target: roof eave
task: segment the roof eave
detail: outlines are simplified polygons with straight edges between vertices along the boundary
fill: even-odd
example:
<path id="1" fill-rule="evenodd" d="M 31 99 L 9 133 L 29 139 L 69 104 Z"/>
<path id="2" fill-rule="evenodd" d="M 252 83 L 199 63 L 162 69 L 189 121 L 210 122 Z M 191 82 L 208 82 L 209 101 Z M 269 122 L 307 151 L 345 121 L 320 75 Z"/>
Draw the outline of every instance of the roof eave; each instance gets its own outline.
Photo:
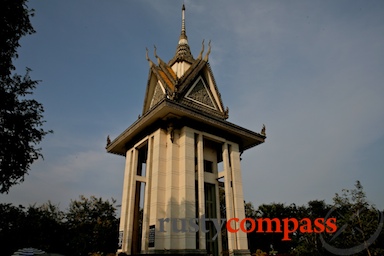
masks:
<path id="1" fill-rule="evenodd" d="M 165 98 L 159 102 L 148 112 L 137 120 L 128 128 L 123 132 L 106 147 L 107 152 L 120 155 L 125 155 L 127 149 L 126 145 L 136 138 L 143 130 L 149 128 L 159 120 L 166 119 L 168 115 L 172 114 L 182 118 L 187 118 L 195 122 L 203 124 L 214 129 L 217 129 L 230 135 L 238 139 L 241 144 L 241 151 L 243 151 L 258 145 L 264 142 L 266 138 L 266 136 L 260 134 L 221 119 L 206 115 L 202 112 L 185 106 L 171 100 Z"/>

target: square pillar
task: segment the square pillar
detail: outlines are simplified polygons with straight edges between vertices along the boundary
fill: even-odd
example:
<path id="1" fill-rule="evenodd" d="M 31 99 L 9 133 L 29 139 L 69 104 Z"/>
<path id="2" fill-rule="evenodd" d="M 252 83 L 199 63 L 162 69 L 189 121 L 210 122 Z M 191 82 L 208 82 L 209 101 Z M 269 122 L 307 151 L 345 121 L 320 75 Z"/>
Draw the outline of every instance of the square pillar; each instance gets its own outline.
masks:
<path id="1" fill-rule="evenodd" d="M 230 219 L 235 217 L 234 212 L 233 196 L 232 187 L 232 174 L 229 157 L 228 148 L 228 144 L 223 142 L 222 149 L 223 161 L 223 165 L 225 177 L 224 181 L 225 191 L 226 211 L 226 215 L 227 221 Z M 235 249 L 237 248 L 237 244 L 236 233 L 234 233 L 228 232 L 228 250 L 231 252 Z M 236 222 L 232 222 L 231 224 L 232 228 L 236 229 L 239 228 L 237 223 Z"/>
<path id="2" fill-rule="evenodd" d="M 205 203 L 204 182 L 204 162 L 203 135 L 201 134 L 197 134 L 197 166 L 198 174 L 197 172 L 198 192 L 198 208 L 199 218 L 204 215 L 205 215 Z M 203 225 L 200 220 L 199 223 L 199 249 L 202 250 L 206 249 L 206 235 L 203 231 L 202 225 Z"/>

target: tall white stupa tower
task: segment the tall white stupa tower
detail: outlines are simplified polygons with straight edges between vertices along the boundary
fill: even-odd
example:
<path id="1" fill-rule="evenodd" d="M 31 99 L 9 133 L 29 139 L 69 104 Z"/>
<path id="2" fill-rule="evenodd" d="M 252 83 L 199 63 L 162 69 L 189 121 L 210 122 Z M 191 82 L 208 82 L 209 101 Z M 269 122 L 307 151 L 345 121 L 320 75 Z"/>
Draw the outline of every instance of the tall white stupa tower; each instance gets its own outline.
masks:
<path id="1" fill-rule="evenodd" d="M 244 218 L 244 203 L 240 156 L 243 151 L 263 143 L 266 137 L 264 132 L 257 133 L 226 121 L 229 112 L 224 106 L 208 60 L 211 47 L 204 54 L 204 46 L 197 58 L 192 56 L 188 42 L 185 25 L 185 8 L 183 4 L 181 33 L 175 55 L 167 64 L 155 52 L 156 64 L 147 56 L 149 67 L 149 73 L 142 114 L 134 123 L 107 145 L 107 152 L 124 156 L 126 160 L 121 209 L 120 232 L 120 248 L 118 252 L 129 254 L 218 255 L 249 255 L 246 232 L 231 233 L 224 231 L 217 233 L 213 222 L 204 219 L 217 219 L 221 224 L 221 218 Z M 220 194 L 225 198 L 225 207 L 220 208 Z"/>

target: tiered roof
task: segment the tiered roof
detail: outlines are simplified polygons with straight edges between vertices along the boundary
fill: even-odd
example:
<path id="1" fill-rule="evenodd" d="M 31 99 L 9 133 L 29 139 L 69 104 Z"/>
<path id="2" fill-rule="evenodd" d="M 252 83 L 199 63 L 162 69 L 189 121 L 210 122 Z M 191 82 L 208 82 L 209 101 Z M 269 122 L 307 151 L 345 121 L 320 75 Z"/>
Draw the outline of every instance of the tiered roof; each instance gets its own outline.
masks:
<path id="1" fill-rule="evenodd" d="M 149 133 L 159 128 L 165 128 L 170 125 L 176 129 L 186 125 L 194 128 L 200 130 L 213 133 L 238 143 L 241 151 L 245 150 L 264 142 L 266 137 L 265 133 L 260 134 L 241 127 L 227 121 L 228 115 L 228 108 L 225 109 L 208 60 L 212 48 L 209 42 L 208 49 L 203 59 L 204 49 L 204 40 L 201 51 L 196 59 L 192 55 L 188 42 L 185 25 L 185 7 L 183 4 L 182 11 L 182 21 L 181 32 L 175 54 L 167 64 L 157 55 L 156 46 L 154 50 L 154 55 L 157 60 L 157 65 L 148 57 L 148 48 L 145 55 L 150 67 L 148 77 L 143 109 L 142 113 L 136 121 L 113 141 L 109 141 L 106 148 L 108 152 L 117 154 L 124 155 L 127 149 Z"/>
<path id="2" fill-rule="evenodd" d="M 155 46 L 154 54 L 157 60 L 157 65 L 148 57 L 148 50 L 147 57 L 150 67 L 150 72 L 148 78 L 147 86 L 142 115 L 151 110 L 162 98 L 167 98 L 211 114 L 217 117 L 224 119 L 228 119 L 228 110 L 225 110 L 211 69 L 208 60 L 211 47 L 209 42 L 209 48 L 204 58 L 202 58 L 204 50 L 204 42 L 199 56 L 195 59 L 190 50 L 186 33 L 185 22 L 185 7 L 183 4 L 182 13 L 182 22 L 181 31 L 175 55 L 167 64 L 157 55 Z"/>

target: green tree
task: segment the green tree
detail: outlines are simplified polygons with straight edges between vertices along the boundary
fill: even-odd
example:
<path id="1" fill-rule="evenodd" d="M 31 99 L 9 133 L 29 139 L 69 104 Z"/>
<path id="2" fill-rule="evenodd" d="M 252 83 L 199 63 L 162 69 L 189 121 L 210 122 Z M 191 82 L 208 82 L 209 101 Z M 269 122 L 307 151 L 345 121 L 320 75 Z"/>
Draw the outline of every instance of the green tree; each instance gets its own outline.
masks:
<path id="1" fill-rule="evenodd" d="M 276 233 L 274 232 L 270 233 L 252 232 L 247 234 L 248 238 L 248 244 L 251 252 L 256 252 L 257 249 L 268 252 L 272 251 L 280 253 L 288 253 L 295 244 L 294 239 L 291 241 L 282 241 L 283 237 L 283 233 Z M 273 203 L 269 204 L 261 204 L 255 212 L 252 205 L 246 205 L 246 210 L 247 214 L 253 218 L 267 218 L 271 219 L 276 218 L 280 219 L 295 217 L 297 216 L 297 208 L 295 204 L 287 205 L 280 203 Z M 276 226 L 274 222 L 272 224 L 272 230 L 276 230 Z M 264 226 L 262 230 L 266 230 L 266 226 Z"/>
<path id="2" fill-rule="evenodd" d="M 327 251 L 323 248 L 321 243 L 319 234 L 315 232 L 309 233 L 305 233 L 297 232 L 293 238 L 295 245 L 292 251 L 295 255 L 305 256 L 322 255 L 320 256 L 333 255 Z M 307 206 L 301 206 L 297 208 L 297 213 L 296 218 L 298 219 L 309 218 L 313 224 L 316 218 L 324 218 L 331 209 L 331 206 L 325 203 L 324 200 L 314 200 L 308 202 Z"/>
<path id="3" fill-rule="evenodd" d="M 110 201 L 92 196 L 88 198 L 80 196 L 79 200 L 71 201 L 70 206 L 66 215 L 68 229 L 72 238 L 69 241 L 71 255 L 87 255 L 94 252 L 108 253 L 117 251 L 118 239 L 118 220 L 115 212 L 116 210 L 114 206 L 115 200 Z"/>
<path id="4" fill-rule="evenodd" d="M 22 246 L 24 245 L 23 238 L 20 237 L 24 234 L 20 232 L 24 229 L 22 228 L 25 218 L 24 207 L 21 206 L 17 207 L 10 204 L 0 204 L 0 230 L 1 252 L 4 255 L 10 255 Z"/>
<path id="5" fill-rule="evenodd" d="M 2 0 L 0 6 L 1 6 L 0 11 L 0 47 L 1 51 L 0 56 L 0 78 L 9 77 L 11 73 L 15 68 L 12 62 L 13 59 L 18 57 L 17 53 L 17 49 L 20 45 L 19 41 L 21 37 L 26 35 L 35 33 L 30 21 L 30 17 L 34 16 L 34 9 L 28 9 L 28 6 L 26 4 L 27 0 Z"/>
<path id="6" fill-rule="evenodd" d="M 53 204 L 49 200 L 48 202 L 40 206 L 33 205 L 28 207 L 26 211 L 26 216 L 23 225 L 23 233 L 26 243 L 26 247 L 34 247 L 48 252 L 65 253 L 66 251 L 66 238 L 67 240 L 66 228 L 64 220 L 65 216 L 58 206 Z"/>
<path id="7" fill-rule="evenodd" d="M 109 201 L 94 197 L 87 198 L 81 195 L 79 200 L 71 201 L 68 211 L 66 212 L 61 211 L 58 206 L 49 202 L 40 206 L 32 205 L 26 208 L 22 206 L 17 207 L 10 204 L 0 204 L 0 227 L 1 255 L 10 255 L 17 250 L 21 248 L 30 247 L 38 248 L 50 253 L 58 253 L 66 255 L 89 255 L 91 252 L 94 255 L 109 255 L 106 253 L 115 253 L 117 249 L 118 229 L 118 221 L 113 204 L 115 200 Z"/>
<path id="8" fill-rule="evenodd" d="M 10 255 L 17 250 L 21 248 L 30 247 L 38 248 L 48 252 L 67 253 L 66 246 L 66 228 L 64 224 L 64 213 L 56 206 L 49 202 L 40 206 L 32 205 L 26 208 L 22 206 L 15 207 L 10 204 L 0 204 L 0 240 L 2 245 L 1 249 L 2 255 Z"/>
<path id="9" fill-rule="evenodd" d="M 245 217 L 247 218 L 251 218 L 255 219 L 257 216 L 257 212 L 252 203 L 253 202 L 244 202 L 245 213 Z"/>
<path id="10" fill-rule="evenodd" d="M 334 235 L 332 241 L 325 241 L 333 248 L 349 249 L 351 251 L 358 246 L 354 255 L 377 255 L 377 253 L 383 253 L 383 241 L 382 243 L 383 232 L 382 228 L 383 224 L 383 213 L 379 211 L 371 204 L 367 200 L 366 195 L 360 182 L 361 181 L 356 181 L 355 188 L 351 190 L 343 188 L 341 196 L 337 192 L 333 199 L 335 206 L 333 214 L 337 216 L 337 224 L 338 230 Z"/>
<path id="11" fill-rule="evenodd" d="M 17 56 L 17 48 L 20 46 L 19 41 L 21 37 L 35 32 L 30 22 L 30 18 L 34 13 L 34 9 L 29 9 L 25 0 L 2 0 L 0 3 L 0 193 L 7 193 L 10 187 L 23 181 L 32 163 L 40 157 L 42 157 L 41 150 L 37 146 L 46 134 L 52 131 L 46 131 L 41 128 L 43 124 L 43 106 L 35 100 L 25 97 L 31 95 L 38 82 L 31 79 L 29 75 L 30 71 L 28 67 L 25 76 L 18 75 L 14 73 L 15 68 L 12 62 Z"/>

